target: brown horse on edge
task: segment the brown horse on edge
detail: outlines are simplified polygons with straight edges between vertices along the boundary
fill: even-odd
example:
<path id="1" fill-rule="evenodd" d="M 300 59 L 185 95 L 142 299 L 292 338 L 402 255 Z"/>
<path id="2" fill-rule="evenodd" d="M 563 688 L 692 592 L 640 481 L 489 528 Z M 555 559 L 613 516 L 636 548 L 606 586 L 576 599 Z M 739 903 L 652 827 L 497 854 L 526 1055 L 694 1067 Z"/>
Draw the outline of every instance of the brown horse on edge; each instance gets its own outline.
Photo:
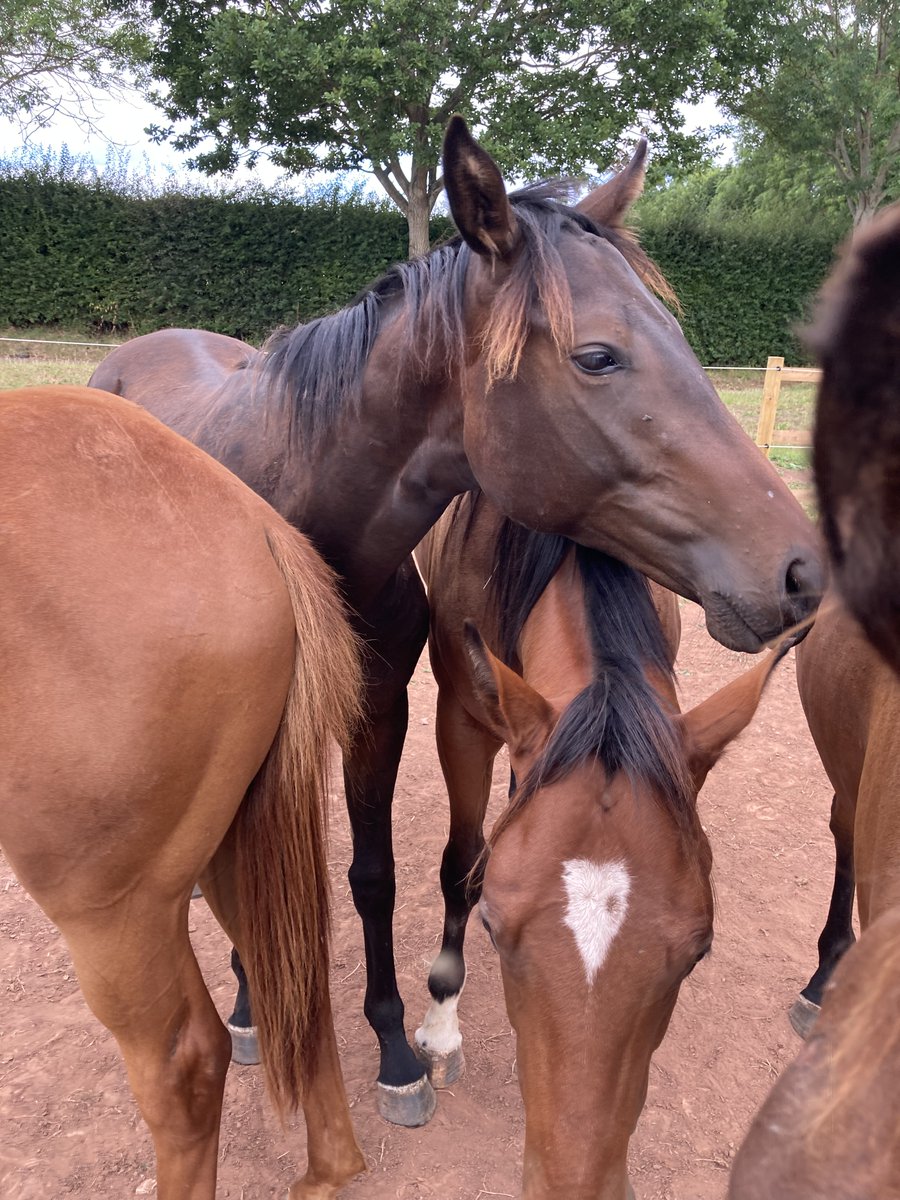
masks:
<path id="1" fill-rule="evenodd" d="M 792 1011 L 792 1022 L 809 1040 L 793 1065 L 784 1073 L 755 1121 L 736 1162 L 730 1200 L 898 1200 L 900 1196 L 900 799 L 900 626 L 898 538 L 900 534 L 900 207 L 894 206 L 853 239 L 824 291 L 823 305 L 814 335 L 823 365 L 815 434 L 815 464 L 824 524 L 833 557 L 837 587 L 826 598 L 811 633 L 798 652 L 798 685 L 810 729 L 834 790 L 831 824 L 836 850 L 836 872 L 829 913 L 819 941 L 819 966 Z M 861 936 L 855 947 L 851 920 L 855 884 L 858 889 Z"/>
<path id="2" fill-rule="evenodd" d="M 224 463 L 307 535 L 339 574 L 365 644 L 367 737 L 357 739 L 343 763 L 354 850 L 348 878 L 364 930 L 367 983 L 364 1011 L 380 1042 L 379 1104 L 383 1114 L 403 1124 L 421 1124 L 434 1112 L 434 1093 L 406 1038 L 393 958 L 392 925 L 395 891 L 390 808 L 408 719 L 407 684 L 427 637 L 427 603 L 408 556 L 455 495 L 480 486 L 505 514 L 532 528 L 559 533 L 610 553 L 673 589 L 703 602 L 710 632 L 727 646 L 752 652 L 814 609 L 823 582 L 819 540 L 793 496 L 723 406 L 671 315 L 652 292 L 670 295 L 658 272 L 621 223 L 643 184 L 645 142 L 627 168 L 570 208 L 566 184 L 549 184 L 508 196 L 496 165 L 456 117 L 444 141 L 444 172 L 450 209 L 462 236 L 417 260 L 398 265 L 343 311 L 276 335 L 261 352 L 226 336 L 173 329 L 135 339 L 112 352 L 92 377 L 93 384 L 132 398 Z M 246 988 L 241 988 L 231 1021 L 237 1047 L 253 1042 Z"/>
<path id="3" fill-rule="evenodd" d="M 814 464 L 824 526 L 837 582 L 848 606 L 878 649 L 900 674 L 900 205 L 894 205 L 878 216 L 851 241 L 823 292 L 818 320 L 810 339 L 822 362 L 823 378 L 819 393 L 814 438 Z"/>
<path id="4" fill-rule="evenodd" d="M 499 955 L 507 1008 L 517 1035 L 517 1069 L 526 1112 L 524 1200 L 626 1200 L 628 1142 L 644 1105 L 651 1055 L 664 1036 L 682 982 L 713 943 L 712 855 L 697 812 L 697 794 L 716 758 L 752 718 L 776 654 L 684 715 L 678 713 L 672 666 L 681 626 L 676 598 L 609 556 L 513 525 L 480 496 L 458 500 L 417 549 L 431 608 L 430 654 L 439 689 L 435 732 L 450 800 L 450 833 L 440 872 L 446 911 L 442 947 L 428 979 L 433 1003 L 416 1035 L 419 1051 L 442 1082 L 450 1083 L 463 1065 L 457 1006 L 465 980 L 463 941 L 469 913 L 480 892 L 479 912 Z M 515 788 L 491 835 L 487 854 L 482 832 L 495 754 L 504 741 L 509 748 Z"/>
<path id="5" fill-rule="evenodd" d="M 160 1200 L 214 1200 L 220 1115 L 231 1044 L 201 977 L 187 934 L 191 890 L 198 877 L 216 915 L 244 956 L 256 998 L 261 1048 L 273 1097 L 282 1113 L 303 1104 L 308 1130 L 308 1173 L 290 1189 L 293 1200 L 326 1200 L 365 1165 L 352 1131 L 337 1055 L 328 991 L 328 878 L 324 843 L 327 760 L 332 735 L 346 744 L 358 710 L 359 656 L 331 575 L 304 538 L 220 465 L 126 400 L 85 388 L 32 388 L 0 394 L 0 746 L 0 843 L 19 879 L 66 938 L 85 999 L 120 1045 L 134 1094 L 154 1139 Z"/>

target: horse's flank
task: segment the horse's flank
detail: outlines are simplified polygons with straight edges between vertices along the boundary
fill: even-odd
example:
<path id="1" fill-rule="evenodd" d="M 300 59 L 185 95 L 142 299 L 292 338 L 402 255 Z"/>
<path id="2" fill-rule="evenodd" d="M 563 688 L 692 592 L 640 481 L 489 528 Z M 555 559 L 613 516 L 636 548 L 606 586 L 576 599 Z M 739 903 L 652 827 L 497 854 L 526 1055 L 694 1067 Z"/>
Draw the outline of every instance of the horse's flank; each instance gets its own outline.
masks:
<path id="1" fill-rule="evenodd" d="M 154 1137 L 160 1196 L 214 1194 L 216 1149 L 229 1042 L 200 975 L 188 938 L 189 893 L 199 876 L 214 913 L 242 950 L 255 983 L 267 1075 L 277 1102 L 287 1108 L 302 1098 L 308 1115 L 310 1169 L 328 1196 L 361 1166 L 340 1077 L 328 995 L 328 920 L 324 814 L 328 749 L 332 736 L 347 742 L 358 708 L 359 658 L 330 572 L 303 538 L 229 472 L 133 404 L 89 388 L 48 388 L 6 393 L 0 398 L 0 608 L 0 653 L 7 670 L 0 696 L 0 844 L 21 881 L 66 937 L 86 1000 L 119 1042 L 139 1105 Z"/>

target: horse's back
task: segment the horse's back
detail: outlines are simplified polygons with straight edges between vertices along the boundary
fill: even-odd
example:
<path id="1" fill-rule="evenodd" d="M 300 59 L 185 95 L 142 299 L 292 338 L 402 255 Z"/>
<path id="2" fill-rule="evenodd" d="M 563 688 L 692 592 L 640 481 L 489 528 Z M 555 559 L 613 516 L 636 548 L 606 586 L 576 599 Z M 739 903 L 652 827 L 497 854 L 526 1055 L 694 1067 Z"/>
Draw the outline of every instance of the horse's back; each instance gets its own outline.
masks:
<path id="1" fill-rule="evenodd" d="M 5 684 L 0 694 L 0 838 L 26 885 L 46 886 L 55 860 L 71 871 L 74 841 L 83 836 L 74 861 L 92 861 L 114 842 L 123 848 L 116 861 L 124 882 L 152 845 L 157 855 L 187 799 L 230 773 L 235 810 L 277 732 L 293 665 L 294 626 L 289 596 L 266 539 L 266 524 L 281 521 L 264 503 L 212 460 L 131 403 L 87 388 L 27 389 L 0 396 L 0 642 Z M 84 817 L 102 805 L 103 837 Z M 221 820 L 210 824 L 210 837 L 222 837 Z"/>
<path id="2" fill-rule="evenodd" d="M 253 347 L 235 338 L 202 330 L 168 329 L 137 337 L 114 349 L 94 371 L 89 381 L 89 386 L 131 399 L 174 428 L 181 428 L 200 403 L 210 398 L 236 373 L 245 371 L 254 362 L 257 352 Z"/>

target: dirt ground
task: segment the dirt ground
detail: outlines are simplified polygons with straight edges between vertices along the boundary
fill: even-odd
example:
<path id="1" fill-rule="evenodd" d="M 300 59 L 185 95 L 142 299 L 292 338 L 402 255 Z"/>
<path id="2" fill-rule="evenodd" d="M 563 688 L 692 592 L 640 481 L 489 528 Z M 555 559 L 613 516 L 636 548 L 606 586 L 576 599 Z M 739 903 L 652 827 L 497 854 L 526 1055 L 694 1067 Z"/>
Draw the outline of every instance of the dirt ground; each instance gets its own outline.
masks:
<path id="1" fill-rule="evenodd" d="M 715 949 L 683 986 L 673 1022 L 652 1066 L 648 1102 L 632 1144 L 631 1173 L 638 1200 L 723 1200 L 730 1162 L 757 1106 L 800 1045 L 788 1024 L 786 1011 L 814 965 L 815 945 L 830 890 L 832 860 L 827 821 L 830 792 L 806 729 L 796 692 L 792 657 L 778 671 L 752 727 L 714 770 L 701 796 L 702 815 L 714 849 L 718 910 Z M 114 1043 L 84 1006 L 62 940 L 0 861 L 0 1197 L 11 1200 L 67 1196 L 114 1200 L 155 1191 L 152 1144 L 131 1097 Z M 362 1015 L 364 975 L 360 929 L 346 883 L 350 835 L 336 799 L 332 859 L 337 926 L 332 981 L 342 1059 L 355 1122 L 370 1170 L 345 1189 L 346 1200 L 479 1200 L 518 1196 L 524 1116 L 516 1080 L 514 1040 L 505 1014 L 498 965 L 486 936 L 474 921 L 469 942 L 469 979 L 461 1008 L 468 1072 L 441 1096 L 436 1117 L 420 1131 L 391 1128 L 376 1113 L 373 1079 L 377 1068 L 376 1042 Z M 427 968 L 438 946 L 440 925 L 439 860 L 446 832 L 446 803 L 433 743 L 434 683 L 424 660 L 413 681 L 410 735 L 396 799 L 394 827 L 398 868 L 397 957 L 410 1034 L 425 1012 Z M 231 1067 L 226 1091 L 218 1195 L 238 1200 L 283 1196 L 304 1162 L 303 1128 L 282 1133 L 266 1102 L 259 1069 Z M 746 661 L 710 641 L 698 609 L 686 605 L 679 675 L 686 707 L 739 673 Z M 220 1013 L 229 1013 L 232 993 L 226 942 L 202 900 L 190 911 L 194 945 Z M 498 812 L 506 786 L 505 764 L 499 763 L 492 813 Z"/>

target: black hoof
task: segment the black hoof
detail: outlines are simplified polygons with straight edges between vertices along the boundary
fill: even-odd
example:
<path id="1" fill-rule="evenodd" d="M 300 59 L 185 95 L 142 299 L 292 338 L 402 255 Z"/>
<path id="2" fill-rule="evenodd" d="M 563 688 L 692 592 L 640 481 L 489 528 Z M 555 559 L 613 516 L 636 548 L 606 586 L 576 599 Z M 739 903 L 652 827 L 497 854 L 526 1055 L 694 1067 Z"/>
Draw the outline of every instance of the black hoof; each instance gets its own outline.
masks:
<path id="1" fill-rule="evenodd" d="M 257 1031 L 255 1027 L 239 1027 L 228 1022 L 227 1026 L 232 1042 L 232 1061 L 241 1065 L 256 1065 L 260 1063 L 259 1047 L 257 1037 Z"/>
<path id="2" fill-rule="evenodd" d="M 436 1095 L 427 1075 L 422 1078 L 406 1085 L 395 1087 L 382 1084 L 377 1084 L 378 1096 L 378 1107 L 380 1115 L 393 1124 L 408 1127 L 417 1127 L 427 1124 L 434 1114 L 436 1107 Z"/>
<path id="3" fill-rule="evenodd" d="M 789 1020 L 794 1030 L 803 1040 L 807 1040 L 812 1030 L 820 1011 L 820 1006 L 809 1000 L 801 994 L 794 1003 L 789 1012 Z"/>

